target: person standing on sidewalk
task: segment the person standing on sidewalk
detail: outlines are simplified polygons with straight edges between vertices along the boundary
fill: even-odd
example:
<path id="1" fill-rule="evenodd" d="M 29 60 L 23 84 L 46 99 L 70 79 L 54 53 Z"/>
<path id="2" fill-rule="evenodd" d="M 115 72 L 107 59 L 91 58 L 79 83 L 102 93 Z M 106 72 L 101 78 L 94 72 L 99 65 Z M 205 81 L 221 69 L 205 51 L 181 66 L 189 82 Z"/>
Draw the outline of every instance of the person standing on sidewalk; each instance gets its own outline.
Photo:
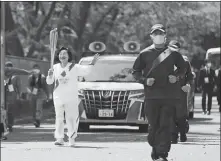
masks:
<path id="1" fill-rule="evenodd" d="M 210 115 L 212 106 L 212 102 L 213 92 L 215 85 L 216 78 L 215 75 L 215 70 L 211 68 L 211 64 L 212 65 L 210 61 L 206 61 L 206 63 L 205 67 L 201 69 L 199 73 L 198 86 L 199 90 L 202 91 L 202 106 L 203 114 L 205 114 Z M 206 98 L 208 98 L 207 110 L 206 108 Z"/>
<path id="2" fill-rule="evenodd" d="M 219 107 L 219 112 L 221 112 L 220 98 L 220 82 L 221 72 L 221 68 L 220 66 L 218 70 L 217 68 L 216 84 L 217 86 L 217 99 Z"/>
<path id="3" fill-rule="evenodd" d="M 43 111 L 43 104 L 46 99 L 49 98 L 49 91 L 47 87 L 46 78 L 41 72 L 40 67 L 38 64 L 34 64 L 36 65 L 33 65 L 33 74 L 28 77 L 28 79 L 29 85 L 27 89 L 29 94 L 30 94 L 30 105 L 32 109 L 33 118 L 35 127 L 37 128 L 40 127 L 40 122 L 42 117 Z"/>
<path id="4" fill-rule="evenodd" d="M 59 62 L 53 65 L 53 69 L 49 69 L 47 78 L 46 80 L 48 85 L 54 84 L 53 98 L 56 116 L 54 137 L 56 138 L 55 145 L 64 145 L 64 112 L 68 130 L 67 134 L 69 138 L 69 146 L 75 146 L 75 138 L 77 137 L 77 133 L 79 122 L 79 111 L 78 107 L 79 103 L 78 98 L 78 76 L 88 75 L 89 71 L 90 70 L 84 71 L 88 73 L 79 73 L 79 65 L 74 63 L 72 59 L 72 54 L 67 48 L 63 47 L 59 49 L 59 50 L 55 57 L 55 62 Z M 93 61 L 92 59 L 91 65 L 94 65 L 99 55 L 95 55 Z"/>
<path id="5" fill-rule="evenodd" d="M 161 24 L 157 24 L 152 27 L 150 32 L 150 36 L 153 41 L 153 44 L 140 52 L 133 66 L 133 75 L 136 80 L 144 85 L 145 101 L 145 113 L 147 117 L 149 125 L 148 141 L 152 149 L 151 157 L 155 161 L 167 161 L 168 154 L 170 150 L 171 146 L 171 123 L 173 116 L 173 112 L 176 104 L 179 103 L 180 97 L 180 86 L 178 81 L 180 77 L 184 75 L 185 71 L 185 62 L 182 56 L 179 52 L 173 51 L 167 47 L 166 42 L 166 32 L 165 27 Z M 173 70 L 175 65 L 177 68 L 177 73 Z"/>
<path id="6" fill-rule="evenodd" d="M 17 108 L 18 109 L 17 105 L 19 98 L 20 100 L 21 83 L 19 76 L 15 75 L 7 75 L 7 72 L 5 75 L 5 94 L 6 100 L 7 116 L 7 127 L 9 132 L 11 132 L 13 131 L 14 119 Z M 12 68 L 13 66 L 12 62 L 9 61 L 5 63 L 5 67 L 7 67 Z"/>

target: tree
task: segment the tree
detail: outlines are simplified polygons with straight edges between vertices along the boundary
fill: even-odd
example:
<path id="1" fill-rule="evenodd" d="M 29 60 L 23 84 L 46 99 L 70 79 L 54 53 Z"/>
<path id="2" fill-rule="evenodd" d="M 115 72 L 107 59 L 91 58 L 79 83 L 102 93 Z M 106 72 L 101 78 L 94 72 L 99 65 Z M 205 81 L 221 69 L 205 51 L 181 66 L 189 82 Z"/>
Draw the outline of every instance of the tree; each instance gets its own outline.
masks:
<path id="1" fill-rule="evenodd" d="M 13 19 L 11 10 L 10 6 L 8 2 L 5 2 L 5 15 L 7 18 L 5 20 L 5 26 L 6 32 L 5 36 L 6 50 L 6 54 L 8 55 L 23 56 L 24 54 L 24 52 L 16 31 L 17 31 L 15 24 Z M 14 47 L 9 47 L 12 46 Z"/>
<path id="2" fill-rule="evenodd" d="M 10 2 L 15 23 L 15 28 L 20 28 L 17 33 L 25 52 L 30 57 L 36 55 L 40 58 L 43 56 L 49 58 L 49 33 L 51 29 L 57 27 L 58 29 L 59 38 L 57 47 L 64 46 L 70 48 L 78 60 L 83 56 L 82 54 L 87 52 L 89 44 L 93 41 L 101 41 L 105 43 L 108 51 L 115 53 L 120 53 L 124 52 L 123 45 L 125 42 L 133 40 L 139 42 L 142 49 L 152 43 L 149 34 L 151 26 L 156 23 L 162 23 L 167 27 L 168 40 L 175 39 L 181 42 L 182 46 L 182 53 L 191 57 L 196 54 L 199 59 L 203 59 L 203 55 L 208 48 L 220 45 L 220 13 L 219 2 L 85 2 L 81 2 L 56 2 L 56 5 L 50 2 Z"/>

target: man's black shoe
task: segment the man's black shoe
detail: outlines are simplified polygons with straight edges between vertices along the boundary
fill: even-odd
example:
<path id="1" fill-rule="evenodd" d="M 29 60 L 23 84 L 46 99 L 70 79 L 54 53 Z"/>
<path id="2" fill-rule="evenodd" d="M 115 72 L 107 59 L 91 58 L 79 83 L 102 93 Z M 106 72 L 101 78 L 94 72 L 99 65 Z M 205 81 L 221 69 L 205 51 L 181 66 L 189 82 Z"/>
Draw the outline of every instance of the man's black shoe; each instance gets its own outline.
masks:
<path id="1" fill-rule="evenodd" d="M 0 139 L 1 140 L 7 140 L 7 137 L 6 136 L 2 136 Z"/>
<path id="2" fill-rule="evenodd" d="M 168 161 L 167 158 L 163 157 L 160 157 L 157 159 L 153 161 Z"/>
<path id="3" fill-rule="evenodd" d="M 38 120 L 37 119 L 34 123 L 34 124 L 36 128 L 40 127 L 40 121 Z"/>
<path id="4" fill-rule="evenodd" d="M 186 134 L 181 134 L 180 137 L 180 141 L 182 142 L 186 142 L 187 141 L 187 137 Z"/>
<path id="5" fill-rule="evenodd" d="M 11 131 L 12 133 L 13 129 L 12 127 L 8 127 L 7 129 L 10 133 Z"/>
<path id="6" fill-rule="evenodd" d="M 209 111 L 207 111 L 207 115 L 210 115 L 212 113 Z"/>
<path id="7" fill-rule="evenodd" d="M 177 144 L 178 142 L 178 133 L 172 133 L 171 142 L 171 144 Z"/>
<path id="8" fill-rule="evenodd" d="M 157 156 L 156 153 L 156 152 L 154 148 L 152 148 L 151 157 L 153 160 L 154 161 L 159 158 Z"/>

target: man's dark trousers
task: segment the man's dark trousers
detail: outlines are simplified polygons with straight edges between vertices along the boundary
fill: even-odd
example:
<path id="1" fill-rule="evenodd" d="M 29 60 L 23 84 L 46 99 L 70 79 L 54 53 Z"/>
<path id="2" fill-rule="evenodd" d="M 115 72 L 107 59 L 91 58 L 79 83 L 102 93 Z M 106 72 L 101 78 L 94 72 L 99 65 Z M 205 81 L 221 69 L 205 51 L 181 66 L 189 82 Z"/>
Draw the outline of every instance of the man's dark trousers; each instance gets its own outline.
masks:
<path id="1" fill-rule="evenodd" d="M 202 94 L 202 110 L 205 111 L 206 111 L 206 96 L 208 98 L 207 111 L 211 111 L 212 103 L 213 90 L 212 86 L 211 88 L 207 88 L 203 89 Z"/>
<path id="2" fill-rule="evenodd" d="M 145 113 L 147 117 L 149 125 L 148 141 L 149 143 L 152 147 L 154 151 L 157 156 L 163 156 L 167 157 L 171 147 L 171 123 L 173 115 L 174 108 L 175 108 L 174 104 L 176 104 L 177 100 L 175 99 L 146 99 L 145 102 Z"/>
<path id="3" fill-rule="evenodd" d="M 174 111 L 173 115 L 174 113 L 172 124 L 172 135 L 173 139 L 177 139 L 178 138 L 178 134 L 179 132 L 182 136 L 182 134 L 186 134 L 186 126 L 187 122 L 186 121 L 188 117 L 187 112 L 187 93 L 186 93 L 182 91 L 181 90 L 182 94 L 182 99 L 180 99 L 180 102 L 176 104 L 175 109 L 174 107 Z"/>

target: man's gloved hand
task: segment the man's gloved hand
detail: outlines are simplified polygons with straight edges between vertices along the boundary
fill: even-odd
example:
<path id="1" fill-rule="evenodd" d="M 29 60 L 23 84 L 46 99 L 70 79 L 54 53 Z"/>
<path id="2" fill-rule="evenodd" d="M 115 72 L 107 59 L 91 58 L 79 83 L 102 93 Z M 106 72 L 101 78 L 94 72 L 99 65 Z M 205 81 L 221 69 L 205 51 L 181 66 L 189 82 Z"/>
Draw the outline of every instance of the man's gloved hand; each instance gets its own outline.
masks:
<path id="1" fill-rule="evenodd" d="M 186 86 L 182 86 L 182 90 L 187 93 L 188 92 L 189 92 L 191 88 L 189 84 L 184 85 Z"/>
<path id="2" fill-rule="evenodd" d="M 152 86 L 154 84 L 155 80 L 154 78 L 147 78 L 146 81 L 146 85 L 148 86 Z"/>
<path id="3" fill-rule="evenodd" d="M 177 77 L 173 75 L 169 75 L 168 78 L 169 76 L 169 82 L 172 83 L 172 84 L 177 82 Z"/>

